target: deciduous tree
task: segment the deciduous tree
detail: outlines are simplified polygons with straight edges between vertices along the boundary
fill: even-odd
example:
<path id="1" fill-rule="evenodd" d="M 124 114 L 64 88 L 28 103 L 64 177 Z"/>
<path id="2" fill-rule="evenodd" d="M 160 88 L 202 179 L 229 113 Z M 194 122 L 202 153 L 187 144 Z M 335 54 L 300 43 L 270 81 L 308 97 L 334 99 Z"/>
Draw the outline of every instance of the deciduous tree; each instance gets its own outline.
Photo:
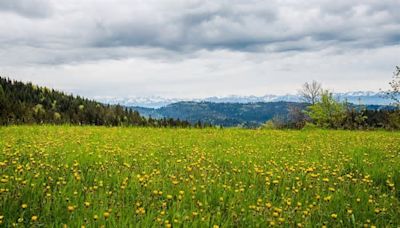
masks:
<path id="1" fill-rule="evenodd" d="M 391 82 L 389 82 L 389 84 L 391 88 L 387 93 L 389 97 L 393 100 L 394 100 L 397 105 L 400 105 L 400 67 L 398 66 L 397 65 L 394 74 L 393 72 L 393 77 Z"/>
<path id="2" fill-rule="evenodd" d="M 303 101 L 309 103 L 313 105 L 319 100 L 322 91 L 322 87 L 321 84 L 316 81 L 312 81 L 311 83 L 306 82 L 299 91 L 299 95 L 302 97 Z"/>
<path id="3" fill-rule="evenodd" d="M 311 118 L 319 127 L 328 128 L 341 128 L 344 120 L 346 117 L 346 107 L 344 103 L 341 103 L 335 100 L 332 95 L 333 94 L 326 90 L 322 92 L 320 101 L 310 106 L 308 111 L 306 112 Z"/>

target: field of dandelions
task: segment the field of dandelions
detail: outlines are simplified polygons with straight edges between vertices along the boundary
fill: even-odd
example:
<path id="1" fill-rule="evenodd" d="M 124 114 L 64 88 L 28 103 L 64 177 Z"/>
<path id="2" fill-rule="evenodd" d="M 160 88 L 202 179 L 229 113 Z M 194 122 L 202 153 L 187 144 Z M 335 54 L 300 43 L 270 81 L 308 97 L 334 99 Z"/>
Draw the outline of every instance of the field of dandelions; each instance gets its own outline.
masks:
<path id="1" fill-rule="evenodd" d="M 227 227 L 265 227 L 274 226 L 297 227 L 400 227 L 400 132 L 329 131 L 325 130 L 289 131 L 228 129 L 172 129 L 51 126 L 12 126 L 0 128 L 0 226 L 9 227 Z"/>

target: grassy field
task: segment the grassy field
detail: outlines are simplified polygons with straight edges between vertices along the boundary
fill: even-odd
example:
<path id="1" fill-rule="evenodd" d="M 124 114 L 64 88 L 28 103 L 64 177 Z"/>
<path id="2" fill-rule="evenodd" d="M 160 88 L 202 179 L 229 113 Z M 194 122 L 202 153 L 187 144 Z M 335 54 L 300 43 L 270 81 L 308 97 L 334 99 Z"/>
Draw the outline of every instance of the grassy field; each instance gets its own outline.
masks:
<path id="1" fill-rule="evenodd" d="M 400 227 L 400 133 L 386 132 L 314 131 L 284 131 L 221 129 L 176 129 L 45 126 L 0 127 L 0 226 L 42 226 L 61 227 L 65 224 L 69 227 L 161 227 L 258 227 L 272 226 L 303 227 Z"/>

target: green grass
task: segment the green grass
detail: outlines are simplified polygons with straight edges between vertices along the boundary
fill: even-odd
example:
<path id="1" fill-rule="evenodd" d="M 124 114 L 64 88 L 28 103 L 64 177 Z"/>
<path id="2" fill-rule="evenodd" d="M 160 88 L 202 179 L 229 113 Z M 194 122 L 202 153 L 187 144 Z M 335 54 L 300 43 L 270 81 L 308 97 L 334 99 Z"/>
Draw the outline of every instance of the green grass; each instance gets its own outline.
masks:
<path id="1" fill-rule="evenodd" d="M 13 126 L 0 128 L 0 226 L 36 226 L 59 227 L 65 224 L 69 227 L 101 227 L 157 227 L 161 226 L 186 227 L 251 227 L 264 226 L 347 227 L 373 226 L 382 227 L 400 227 L 400 132 L 330 131 L 326 130 L 302 131 L 247 130 L 235 129 L 172 129 L 48 126 Z M 37 220 L 32 222 L 32 216 L 37 216 Z"/>

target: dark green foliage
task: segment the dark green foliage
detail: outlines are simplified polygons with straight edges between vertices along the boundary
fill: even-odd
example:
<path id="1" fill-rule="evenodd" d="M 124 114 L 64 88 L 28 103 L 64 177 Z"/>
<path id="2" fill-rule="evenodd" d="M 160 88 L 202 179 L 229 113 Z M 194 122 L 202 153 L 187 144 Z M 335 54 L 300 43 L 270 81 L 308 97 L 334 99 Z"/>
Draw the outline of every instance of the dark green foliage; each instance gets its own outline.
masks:
<path id="1" fill-rule="evenodd" d="M 188 120 L 190 123 L 195 124 L 200 120 L 205 123 L 209 123 L 213 125 L 218 125 L 228 127 L 236 126 L 243 127 L 258 127 L 266 121 L 273 118 L 275 116 L 286 116 L 288 113 L 288 109 L 294 107 L 301 110 L 306 107 L 306 103 L 284 102 L 274 102 L 266 103 L 262 102 L 254 103 L 223 103 L 201 102 L 178 102 L 167 106 L 156 109 L 136 107 L 131 108 L 138 111 L 143 115 L 150 116 L 178 118 Z"/>
<path id="2" fill-rule="evenodd" d="M 288 102 L 252 103 L 222 103 L 200 102 L 178 102 L 167 106 L 156 109 L 150 108 L 134 107 L 131 109 L 139 111 L 142 115 L 160 118 L 167 117 L 167 118 L 184 119 L 197 126 L 198 119 L 205 123 L 209 123 L 227 127 L 236 126 L 248 128 L 261 127 L 265 127 L 263 124 L 269 121 L 270 128 L 282 128 L 301 129 L 305 126 L 307 122 L 314 122 L 304 111 L 311 104 Z M 346 103 L 342 103 L 341 117 L 336 123 L 331 126 L 332 128 L 347 129 L 374 129 L 378 128 L 395 129 L 396 123 L 396 116 L 400 117 L 399 112 L 395 110 L 394 106 L 369 105 L 363 106 Z"/>
<path id="3" fill-rule="evenodd" d="M 17 124 L 39 124 L 43 123 L 52 124 L 96 125 L 117 126 L 144 126 L 167 127 L 189 127 L 190 123 L 185 121 L 170 119 L 156 119 L 143 117 L 136 111 L 117 105 L 107 105 L 94 101 L 75 96 L 70 95 L 50 89 L 33 85 L 30 83 L 24 83 L 0 77 L 0 125 Z"/>

